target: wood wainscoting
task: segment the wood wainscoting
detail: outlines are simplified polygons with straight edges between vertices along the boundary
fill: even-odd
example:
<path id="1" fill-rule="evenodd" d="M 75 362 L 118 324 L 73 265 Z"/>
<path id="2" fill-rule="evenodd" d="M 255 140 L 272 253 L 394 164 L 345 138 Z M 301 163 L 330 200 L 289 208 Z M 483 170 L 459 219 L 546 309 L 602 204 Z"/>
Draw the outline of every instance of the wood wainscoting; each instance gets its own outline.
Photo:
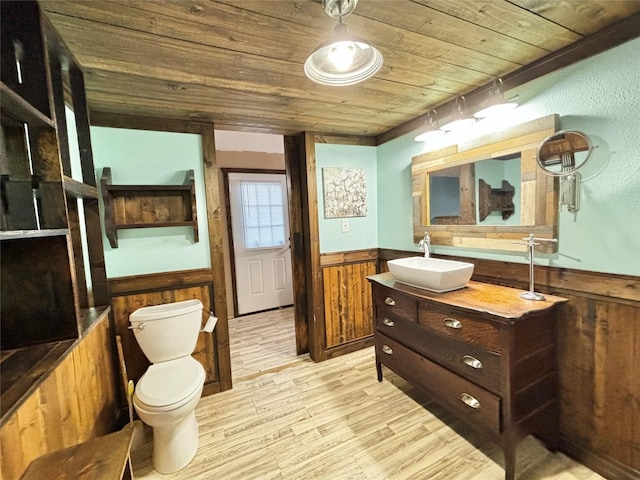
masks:
<path id="1" fill-rule="evenodd" d="M 337 252 L 320 255 L 320 264 L 322 272 L 324 305 L 325 349 L 328 358 L 350 352 L 373 344 L 373 308 L 371 292 L 366 276 L 376 274 L 377 260 L 377 250 L 360 250 L 356 251 Z"/>
<path id="2" fill-rule="evenodd" d="M 134 276 L 109 279 L 109 283 L 116 335 L 121 336 L 126 367 L 129 378 L 137 382 L 149 366 L 149 362 L 138 345 L 129 325 L 129 315 L 140 307 L 193 299 L 199 299 L 203 304 L 203 325 L 207 318 L 206 312 L 213 309 L 214 297 L 212 271 L 208 269 L 191 270 Z M 200 334 L 193 356 L 205 367 L 206 376 L 203 396 L 209 395 L 227 389 L 221 386 L 221 374 L 226 371 L 230 372 L 230 361 L 228 345 L 228 339 L 219 334 L 219 327 L 223 324 L 225 333 L 227 318 L 220 317 L 213 334 L 205 333 Z"/>
<path id="3" fill-rule="evenodd" d="M 558 360 L 560 411 L 561 449 L 603 476 L 620 480 L 640 478 L 640 344 L 640 277 L 617 275 L 549 267 L 535 266 L 536 291 L 568 298 L 569 302 L 558 309 Z M 449 259 L 471 262 L 475 265 L 473 280 L 528 290 L 529 265 L 461 257 L 445 257 Z M 420 253 L 380 249 L 380 271 L 387 271 L 386 260 L 417 255 Z"/>
<path id="4" fill-rule="evenodd" d="M 47 453 L 74 445 L 112 432 L 119 421 L 120 404 L 116 365 L 114 358 L 115 347 L 109 319 L 109 309 L 103 308 L 94 322 L 69 349 L 56 365 L 34 386 L 33 390 L 4 422 L 0 431 L 0 461 L 3 480 L 16 480 L 20 478 L 30 463 L 36 458 Z"/>

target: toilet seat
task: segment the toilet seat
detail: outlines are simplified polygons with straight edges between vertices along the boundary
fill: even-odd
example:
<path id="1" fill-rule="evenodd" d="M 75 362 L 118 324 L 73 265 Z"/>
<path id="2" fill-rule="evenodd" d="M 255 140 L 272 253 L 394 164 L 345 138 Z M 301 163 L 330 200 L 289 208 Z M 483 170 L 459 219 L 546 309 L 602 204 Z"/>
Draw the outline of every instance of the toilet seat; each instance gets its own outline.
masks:
<path id="1" fill-rule="evenodd" d="M 202 387 L 206 376 L 204 369 L 200 363 L 191 356 L 186 356 L 174 360 L 152 364 L 139 380 L 135 390 L 134 399 L 138 405 L 147 410 L 160 411 L 173 410 L 190 401 L 192 396 Z"/>

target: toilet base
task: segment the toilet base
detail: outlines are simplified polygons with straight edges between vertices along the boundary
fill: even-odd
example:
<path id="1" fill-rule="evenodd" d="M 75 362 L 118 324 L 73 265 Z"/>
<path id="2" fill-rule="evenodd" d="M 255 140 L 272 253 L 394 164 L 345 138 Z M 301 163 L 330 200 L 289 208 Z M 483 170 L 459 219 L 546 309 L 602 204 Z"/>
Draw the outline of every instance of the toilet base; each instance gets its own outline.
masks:
<path id="1" fill-rule="evenodd" d="M 199 440 L 199 430 L 194 409 L 186 417 L 179 422 L 174 424 L 163 426 L 153 427 L 153 463 L 154 469 L 160 473 L 165 474 L 177 472 L 188 465 L 195 456 L 198 448 Z"/>

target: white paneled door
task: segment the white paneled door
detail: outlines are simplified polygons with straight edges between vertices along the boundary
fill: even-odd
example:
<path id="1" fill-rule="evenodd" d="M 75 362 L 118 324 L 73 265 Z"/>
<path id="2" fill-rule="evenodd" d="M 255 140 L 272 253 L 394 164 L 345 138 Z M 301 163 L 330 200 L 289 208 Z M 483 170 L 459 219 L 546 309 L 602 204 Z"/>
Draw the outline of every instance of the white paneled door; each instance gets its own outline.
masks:
<path id="1" fill-rule="evenodd" d="M 291 266 L 291 253 L 289 239 L 288 208 L 286 184 L 286 175 L 280 174 L 229 173 L 229 189 L 233 245 L 235 261 L 237 305 L 239 315 L 270 309 L 293 304 L 293 296 Z"/>

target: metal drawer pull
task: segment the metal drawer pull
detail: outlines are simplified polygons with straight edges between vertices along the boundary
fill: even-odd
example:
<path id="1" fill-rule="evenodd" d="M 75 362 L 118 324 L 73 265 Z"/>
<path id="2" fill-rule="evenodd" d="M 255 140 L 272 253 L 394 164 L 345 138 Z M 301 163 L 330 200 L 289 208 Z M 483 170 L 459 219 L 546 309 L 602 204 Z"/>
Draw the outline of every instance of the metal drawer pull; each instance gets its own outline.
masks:
<path id="1" fill-rule="evenodd" d="M 390 355 L 394 354 L 392 348 L 387 345 L 383 345 L 382 348 L 383 353 Z"/>
<path id="2" fill-rule="evenodd" d="M 462 323 L 459 321 L 455 319 L 451 318 L 445 318 L 444 321 L 445 326 L 450 327 L 448 328 L 458 329 L 462 328 Z"/>
<path id="3" fill-rule="evenodd" d="M 480 361 L 474 357 L 473 356 L 465 355 L 462 360 L 466 365 L 475 369 L 482 369 L 483 365 L 481 361 Z"/>
<path id="4" fill-rule="evenodd" d="M 395 325 L 395 323 L 390 319 L 386 317 L 382 320 L 383 324 L 390 327 L 394 327 Z"/>
<path id="5" fill-rule="evenodd" d="M 480 404 L 480 403 L 476 398 L 471 395 L 466 393 L 462 393 L 461 396 L 461 400 L 468 406 L 474 409 L 479 409 L 481 405 Z"/>
<path id="6" fill-rule="evenodd" d="M 386 297 L 384 302 L 385 302 L 386 305 L 393 306 L 396 304 L 395 300 L 394 300 L 390 297 Z"/>

